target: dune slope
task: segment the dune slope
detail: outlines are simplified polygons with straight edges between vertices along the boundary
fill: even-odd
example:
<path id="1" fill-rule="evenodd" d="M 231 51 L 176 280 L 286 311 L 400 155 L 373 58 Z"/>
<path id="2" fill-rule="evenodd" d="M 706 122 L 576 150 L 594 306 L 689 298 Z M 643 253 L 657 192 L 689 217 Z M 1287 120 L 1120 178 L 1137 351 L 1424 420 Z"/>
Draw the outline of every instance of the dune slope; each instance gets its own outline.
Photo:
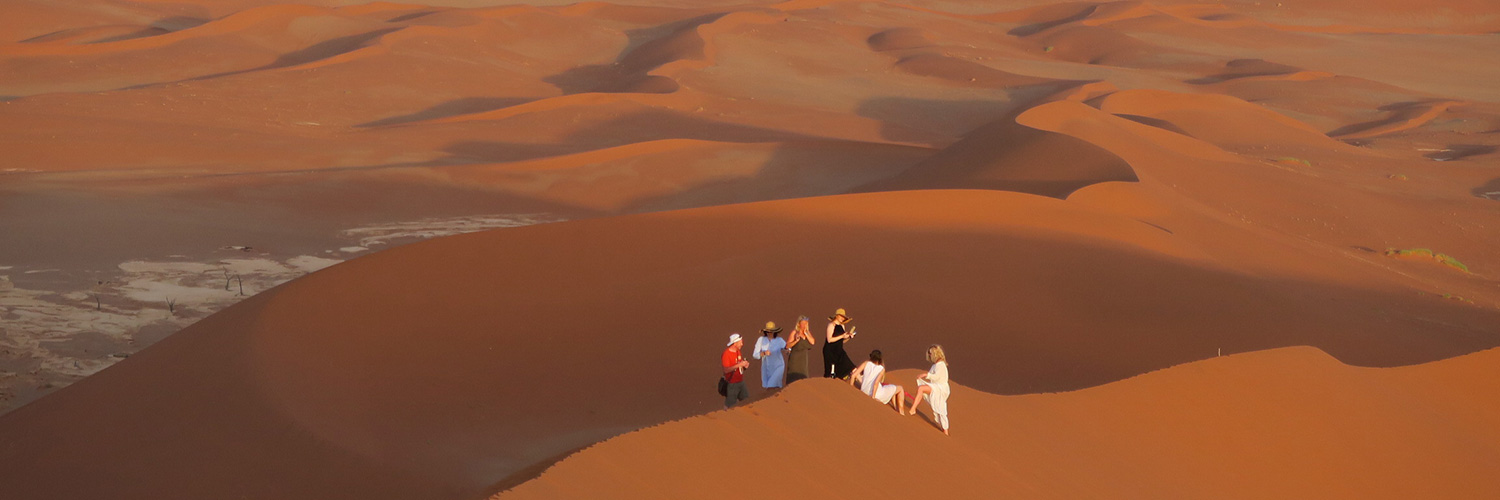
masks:
<path id="1" fill-rule="evenodd" d="M 1446 300 L 1417 300 L 1396 290 L 1245 275 L 1203 256 L 1192 244 L 1134 219 L 1060 200 L 1024 194 L 978 190 L 893 192 L 781 201 L 539 225 L 443 238 L 374 254 L 309 275 L 219 313 L 90 378 L 0 417 L 0 474 L 12 497 L 208 498 L 232 493 L 283 498 L 324 498 L 332 494 L 389 498 L 469 498 L 538 462 L 622 432 L 711 410 L 721 404 L 709 387 L 725 334 L 846 306 L 865 328 L 850 350 L 884 349 L 895 366 L 912 366 L 930 341 L 985 360 L 966 366 L 963 381 L 982 390 L 1007 393 L 1078 389 L 1225 352 L 1311 344 L 1351 363 L 1394 366 L 1435 360 L 1500 345 L 1496 313 Z"/>
<path id="2" fill-rule="evenodd" d="M 902 417 L 844 384 L 820 379 L 794 384 L 774 397 L 746 406 L 683 420 L 613 438 L 567 458 L 535 479 L 493 499 L 568 498 L 883 498 L 909 494 L 956 498 L 1486 498 L 1500 494 L 1492 473 L 1500 461 L 1500 404 L 1492 395 L 1500 386 L 1500 351 L 1492 350 L 1421 366 L 1381 369 L 1349 367 L 1309 347 L 1292 347 L 1200 361 L 1077 392 L 1003 397 L 956 385 L 951 399 L 952 437 L 937 433 L 925 411 L 920 417 Z M 911 390 L 917 370 L 901 370 L 891 375 Z"/>
<path id="3" fill-rule="evenodd" d="M 966 387 L 1003 395 L 1079 390 L 1222 354 L 1309 345 L 1350 366 L 1403 367 L 1380 372 L 1346 367 L 1304 349 L 1194 364 L 1081 393 L 1012 398 L 963 391 L 962 433 L 986 449 L 936 444 L 929 428 L 869 419 L 865 431 L 898 435 L 923 460 L 957 456 L 952 484 L 986 480 L 1014 496 L 1161 497 L 1485 496 L 1487 486 L 1461 488 L 1493 459 L 1492 403 L 1461 375 L 1437 375 L 1494 355 L 1448 359 L 1500 346 L 1500 88 L 1500 12 L 1491 0 L 1159 0 L 1155 1 L 745 0 L 413 0 L 397 3 L 351 0 L 15 0 L 0 3 L 0 300 L 0 498 L 476 499 L 521 482 L 581 447 L 640 428 L 719 409 L 709 381 L 726 334 L 848 307 L 861 324 L 853 355 L 883 348 L 894 367 L 912 368 L 929 342 L 949 345 Z M 812 382 L 787 392 L 785 418 L 745 423 L 775 430 L 814 411 L 855 411 L 834 388 Z M 531 224 L 394 248 L 428 237 Z M 822 469 L 839 457 L 807 454 Z"/>

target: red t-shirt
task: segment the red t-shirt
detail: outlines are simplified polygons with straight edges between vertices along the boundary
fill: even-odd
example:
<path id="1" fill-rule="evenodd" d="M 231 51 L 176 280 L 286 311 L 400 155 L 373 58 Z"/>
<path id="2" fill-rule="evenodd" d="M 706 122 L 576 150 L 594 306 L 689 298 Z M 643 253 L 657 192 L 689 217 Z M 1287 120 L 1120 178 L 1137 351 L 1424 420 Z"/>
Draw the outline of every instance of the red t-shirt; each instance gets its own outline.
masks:
<path id="1" fill-rule="evenodd" d="M 727 347 L 722 356 L 721 363 L 723 370 L 727 371 L 732 367 L 740 363 L 743 359 L 738 351 L 737 352 Z M 735 383 L 743 381 L 743 368 L 729 372 L 727 379 L 728 383 Z"/>

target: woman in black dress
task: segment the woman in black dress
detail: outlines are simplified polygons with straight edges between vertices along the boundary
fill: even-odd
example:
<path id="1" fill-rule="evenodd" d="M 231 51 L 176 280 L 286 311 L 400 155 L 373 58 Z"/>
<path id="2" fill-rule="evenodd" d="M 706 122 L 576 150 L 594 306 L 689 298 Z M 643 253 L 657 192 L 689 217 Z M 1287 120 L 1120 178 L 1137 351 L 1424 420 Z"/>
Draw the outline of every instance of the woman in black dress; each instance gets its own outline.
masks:
<path id="1" fill-rule="evenodd" d="M 831 317 L 826 333 L 827 342 L 823 345 L 823 369 L 824 377 L 843 379 L 850 375 L 855 366 L 845 351 L 844 346 L 845 341 L 854 336 L 853 329 L 847 326 L 852 320 L 846 313 L 844 309 L 836 309 L 835 315 Z"/>

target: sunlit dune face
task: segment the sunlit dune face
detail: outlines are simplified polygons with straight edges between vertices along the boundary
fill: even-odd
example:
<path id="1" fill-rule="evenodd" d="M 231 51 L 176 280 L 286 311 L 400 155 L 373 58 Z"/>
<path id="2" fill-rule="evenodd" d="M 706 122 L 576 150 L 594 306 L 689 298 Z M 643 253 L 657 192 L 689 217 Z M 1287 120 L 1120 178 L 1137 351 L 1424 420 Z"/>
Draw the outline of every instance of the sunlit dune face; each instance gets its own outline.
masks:
<path id="1" fill-rule="evenodd" d="M 281 3 L 260 0 L 147 2 L 15 0 L 0 7 L 0 413 L 0 482 L 7 498 L 477 498 L 501 492 L 535 498 L 688 497 L 722 493 L 743 468 L 872 457 L 871 470 L 821 482 L 777 471 L 788 492 L 874 496 L 918 486 L 935 482 L 886 465 L 939 460 L 944 495 L 1044 498 L 1276 497 L 1299 498 L 1491 498 L 1497 444 L 1482 362 L 1500 342 L 1500 64 L 1500 17 L 1489 0 L 1317 0 L 1186 2 L 733 1 Z M 953 433 L 853 397 L 845 381 L 795 381 L 779 394 L 762 390 L 759 362 L 745 373 L 752 401 L 729 412 L 707 386 L 730 333 L 795 318 L 814 379 L 838 308 L 859 319 L 847 353 L 882 352 L 889 382 L 914 390 L 916 376 L 953 354 Z"/>

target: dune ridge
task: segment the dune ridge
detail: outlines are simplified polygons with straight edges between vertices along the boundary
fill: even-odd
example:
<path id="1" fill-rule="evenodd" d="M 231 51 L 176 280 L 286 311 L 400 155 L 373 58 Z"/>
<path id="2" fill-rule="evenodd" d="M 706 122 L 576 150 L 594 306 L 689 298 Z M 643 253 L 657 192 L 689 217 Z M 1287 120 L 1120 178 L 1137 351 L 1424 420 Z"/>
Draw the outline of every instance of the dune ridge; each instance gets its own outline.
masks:
<path id="1" fill-rule="evenodd" d="M 1479 498 L 1500 493 L 1487 472 L 1500 463 L 1500 405 L 1487 395 L 1496 389 L 1498 351 L 1491 350 L 1418 366 L 1382 369 L 1352 368 L 1311 347 L 1289 347 L 1188 363 L 1077 392 L 1003 397 L 956 385 L 950 402 L 953 436 L 941 436 L 926 417 L 901 417 L 844 384 L 817 379 L 795 384 L 769 398 L 741 407 L 663 424 L 607 440 L 567 457 L 536 478 L 490 498 L 598 498 L 691 497 L 709 491 L 731 498 L 759 498 L 770 490 L 787 498 L 825 498 L 829 495 L 876 496 L 892 491 L 919 490 L 942 496 L 1023 496 L 1029 498 L 1292 497 L 1355 498 Z M 828 450 L 838 450 L 851 473 L 831 473 L 825 468 L 787 468 L 768 484 L 747 480 L 767 462 L 809 464 L 827 461 Z M 912 390 L 916 370 L 896 370 L 890 378 Z M 1251 439 L 1241 432 L 1261 428 Z M 1464 415 L 1458 422 L 1441 415 Z"/>
<path id="2" fill-rule="evenodd" d="M 815 465 L 783 472 L 809 496 L 888 495 L 844 470 L 823 448 L 865 450 L 880 478 L 915 487 L 918 459 L 948 465 L 938 492 L 952 497 L 1187 498 L 1488 498 L 1495 461 L 1494 361 L 1500 326 L 1500 178 L 1500 66 L 1482 63 L 1500 50 L 1500 22 L 1488 0 L 1087 1 L 621 0 L 615 2 L 435 0 L 365 3 L 348 0 L 13 0 L 0 7 L 0 227 L 16 244 L 0 246 L 0 479 L 6 499 L 394 498 L 467 500 L 492 494 L 671 497 L 723 491 L 730 481 L 706 468 L 704 445 L 746 448 L 745 470 L 784 456 Z M 726 335 L 847 307 L 862 325 L 850 354 L 881 348 L 904 382 L 931 341 L 946 344 L 955 358 L 957 439 L 943 440 L 922 418 L 900 418 L 821 379 L 799 383 L 748 408 L 725 412 L 707 386 Z M 1461 260 L 1470 272 L 1383 253 L 1421 247 Z M 779 491 L 750 487 L 728 493 L 775 497 Z M 248 299 L 228 289 L 243 271 Z"/>
<path id="3" fill-rule="evenodd" d="M 379 252 L 313 273 L 218 313 L 104 371 L 0 418 L 0 438 L 13 445 L 0 451 L 0 474 L 16 499 L 109 494 L 117 498 L 197 498 L 228 490 L 287 498 L 317 498 L 335 494 L 459 498 L 482 494 L 498 481 L 548 458 L 632 429 L 716 408 L 693 353 L 716 353 L 723 342 L 703 332 L 728 331 L 822 307 L 857 310 L 872 339 L 850 347 L 886 349 L 897 366 L 908 366 L 927 342 L 940 341 L 955 352 L 986 353 L 992 363 L 966 365 L 962 379 L 983 390 L 1008 394 L 1083 388 L 1224 352 L 1312 344 L 1354 364 L 1389 366 L 1443 359 L 1500 344 L 1486 328 L 1499 320 L 1491 310 L 1437 300 L 1419 301 L 1351 274 L 1349 286 L 1274 279 L 1239 272 L 1186 240 L 1133 218 L 1067 201 L 1002 191 L 930 190 L 808 198 L 536 225 L 448 237 Z M 598 391 L 598 377 L 553 376 L 546 384 L 515 384 L 565 359 L 584 366 L 607 366 L 610 378 L 652 381 L 631 391 Z M 143 464 L 124 475 L 90 475 L 86 482 L 57 471 L 87 469 L 100 460 Z M 162 394 L 156 385 L 188 371 L 197 374 L 191 388 Z M 80 427 L 58 415 L 110 415 L 109 426 Z M 239 449 L 232 478 L 211 457 L 226 447 Z M 1087 287 L 1058 279 L 1058 273 L 1089 277 Z M 970 290 L 962 295 L 933 294 L 942 289 Z M 662 342 L 692 349 L 659 349 Z"/>
<path id="4" fill-rule="evenodd" d="M 1422 126 L 1434 120 L 1454 106 L 1464 104 L 1458 101 L 1439 101 L 1435 102 L 1424 102 L 1404 103 L 1387 107 L 1389 114 L 1385 119 L 1350 125 L 1331 132 L 1328 134 L 1347 140 L 1373 137 L 1401 132 Z"/>

